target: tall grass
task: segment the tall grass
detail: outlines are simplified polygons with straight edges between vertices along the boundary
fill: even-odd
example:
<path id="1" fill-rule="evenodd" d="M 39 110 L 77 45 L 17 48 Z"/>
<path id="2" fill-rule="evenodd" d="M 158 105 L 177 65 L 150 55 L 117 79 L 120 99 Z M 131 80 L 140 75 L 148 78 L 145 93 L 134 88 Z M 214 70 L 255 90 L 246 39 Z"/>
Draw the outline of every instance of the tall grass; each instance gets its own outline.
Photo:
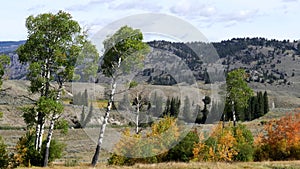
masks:
<path id="1" fill-rule="evenodd" d="M 162 169 L 300 169 L 300 161 L 288 161 L 280 162 L 276 161 L 278 162 L 249 162 L 227 163 L 216 162 L 206 163 L 179 163 L 173 162 L 169 163 L 149 164 L 137 164 L 133 166 L 112 166 L 108 165 L 105 163 L 100 163 L 94 168 L 97 169 L 137 169 L 135 168 L 144 169 L 157 169 L 155 168 Z M 70 169 L 70 167 L 66 167 L 63 163 L 58 163 L 60 164 L 54 164 L 51 166 L 47 168 L 40 168 L 42 169 Z M 77 169 L 91 169 L 94 167 L 91 167 L 89 163 L 81 163 L 76 166 L 72 166 L 72 168 Z M 29 169 L 27 168 L 19 168 L 22 169 Z M 39 169 L 38 166 L 34 168 Z"/>

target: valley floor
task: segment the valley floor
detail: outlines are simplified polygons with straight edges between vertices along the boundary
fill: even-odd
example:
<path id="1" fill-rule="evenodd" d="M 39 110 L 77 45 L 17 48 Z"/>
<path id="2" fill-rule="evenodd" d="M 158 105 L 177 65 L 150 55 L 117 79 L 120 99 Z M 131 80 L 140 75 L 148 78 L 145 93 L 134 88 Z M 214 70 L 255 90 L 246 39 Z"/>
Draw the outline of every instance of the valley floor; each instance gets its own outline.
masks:
<path id="1" fill-rule="evenodd" d="M 137 164 L 133 166 L 110 166 L 103 163 L 98 164 L 95 168 L 98 169 L 132 169 L 136 168 L 145 169 L 154 169 L 158 168 L 163 169 L 213 169 L 300 169 L 300 161 L 280 161 L 272 162 L 266 161 L 268 162 L 249 162 L 227 163 L 218 162 L 214 163 L 171 163 L 149 164 Z M 80 164 L 77 166 L 69 167 L 65 167 L 64 164 L 56 163 L 58 164 L 53 164 L 53 165 L 42 169 L 67 169 L 71 168 L 78 169 L 87 169 L 92 168 L 94 167 L 90 167 L 88 163 L 84 163 Z M 39 168 L 37 167 L 33 167 L 37 169 Z M 28 168 L 24 168 L 22 169 L 26 169 Z"/>

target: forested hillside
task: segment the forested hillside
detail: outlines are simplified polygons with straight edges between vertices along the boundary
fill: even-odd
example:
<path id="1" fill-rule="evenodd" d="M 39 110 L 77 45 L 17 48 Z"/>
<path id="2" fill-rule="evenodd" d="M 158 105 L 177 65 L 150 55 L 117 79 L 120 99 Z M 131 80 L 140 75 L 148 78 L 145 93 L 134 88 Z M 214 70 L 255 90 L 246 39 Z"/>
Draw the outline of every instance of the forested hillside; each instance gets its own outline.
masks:
<path id="1" fill-rule="evenodd" d="M 165 55 L 172 54 L 181 58 L 193 72 L 197 80 L 209 81 L 207 74 L 207 70 L 208 66 L 204 64 L 203 59 L 209 58 L 225 67 L 225 71 L 229 71 L 236 68 L 245 68 L 247 73 L 250 75 L 248 81 L 280 85 L 290 85 L 299 81 L 298 76 L 299 78 L 300 43 L 297 41 L 290 41 L 286 40 L 280 41 L 274 39 L 270 40 L 263 38 L 234 38 L 234 39 L 218 42 L 214 42 L 210 44 L 199 42 L 182 43 L 162 41 L 152 41 L 147 43 L 155 50 L 152 50 L 152 55 L 156 52 L 164 53 Z M 26 69 L 27 66 L 19 63 L 18 58 L 15 51 L 19 45 L 24 43 L 26 41 L 19 41 L 17 42 L 0 42 L 0 53 L 7 54 L 11 57 L 11 64 L 8 74 L 11 79 L 25 79 Z M 149 78 L 149 82 L 153 84 L 166 84 L 164 83 L 174 84 L 175 81 L 166 82 L 162 79 L 168 76 L 166 72 L 149 69 L 145 69 L 141 74 Z M 214 46 L 216 53 L 209 48 L 213 45 Z"/>
<path id="2" fill-rule="evenodd" d="M 299 50 L 300 46 L 298 41 L 289 42 L 289 41 L 268 40 L 264 38 L 233 38 L 235 39 L 212 43 L 218 55 L 219 56 L 203 56 L 207 58 L 213 58 L 218 57 L 217 62 L 225 66 L 226 71 L 238 68 L 245 68 L 250 75 L 248 81 L 272 84 L 290 85 L 291 83 L 298 82 L 297 76 L 299 75 Z M 149 42 L 150 46 L 172 52 L 176 55 L 185 60 L 191 70 L 196 71 L 198 76 L 196 76 L 198 80 L 205 80 L 206 71 L 207 69 L 201 60 L 197 60 L 197 58 L 202 58 L 201 54 L 205 55 L 211 44 L 209 44 L 198 42 L 193 42 L 185 44 L 183 43 L 175 43 L 163 41 L 155 41 L 153 42 Z M 208 54 L 214 53 L 212 51 Z"/>

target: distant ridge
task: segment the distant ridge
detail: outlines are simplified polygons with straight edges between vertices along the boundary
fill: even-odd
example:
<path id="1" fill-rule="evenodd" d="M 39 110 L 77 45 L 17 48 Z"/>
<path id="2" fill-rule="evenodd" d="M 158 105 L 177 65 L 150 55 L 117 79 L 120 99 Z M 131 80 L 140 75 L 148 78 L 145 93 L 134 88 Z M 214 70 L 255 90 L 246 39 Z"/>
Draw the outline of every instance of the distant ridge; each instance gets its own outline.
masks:
<path id="1" fill-rule="evenodd" d="M 146 42 L 154 49 L 155 55 L 163 56 L 167 53 L 177 56 L 184 61 L 193 73 L 197 80 L 202 80 L 208 82 L 207 77 L 207 68 L 195 53 L 192 49 L 193 48 L 200 51 L 205 55 L 205 47 L 209 45 L 214 47 L 217 53 L 216 62 L 225 67 L 227 71 L 238 68 L 245 68 L 249 75 L 248 81 L 264 84 L 283 85 L 290 85 L 300 82 L 300 45 L 299 41 L 279 40 L 273 39 L 269 40 L 265 38 L 261 38 L 234 38 L 230 40 L 224 40 L 220 42 L 214 42 L 210 43 L 194 42 L 185 43 L 162 41 L 154 41 Z M 27 67 L 18 62 L 18 57 L 15 51 L 19 45 L 24 44 L 26 40 L 21 40 L 19 41 L 0 41 L 0 54 L 7 54 L 10 56 L 12 61 L 10 67 L 9 75 L 10 79 L 25 79 Z M 158 72 L 154 70 L 145 70 L 141 74 L 152 80 L 152 83 L 156 84 L 160 81 L 165 81 L 157 76 L 161 73 L 161 77 L 169 79 L 169 75 L 164 72 Z M 104 76 L 99 75 L 99 79 Z"/>
<path id="2" fill-rule="evenodd" d="M 16 45 L 20 45 L 25 43 L 27 41 L 25 40 L 21 40 L 19 41 L 0 41 L 0 46 L 5 46 Z"/>

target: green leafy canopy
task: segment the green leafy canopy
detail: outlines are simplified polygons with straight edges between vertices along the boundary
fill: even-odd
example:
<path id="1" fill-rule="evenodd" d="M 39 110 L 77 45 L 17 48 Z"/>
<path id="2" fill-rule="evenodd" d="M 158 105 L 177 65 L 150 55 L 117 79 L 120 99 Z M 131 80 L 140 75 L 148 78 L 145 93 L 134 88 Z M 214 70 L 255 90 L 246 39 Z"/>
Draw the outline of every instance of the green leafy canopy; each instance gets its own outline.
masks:
<path id="1" fill-rule="evenodd" d="M 143 60 L 145 55 L 149 52 L 149 48 L 147 44 L 143 42 L 143 35 L 140 30 L 131 28 L 127 26 L 123 26 L 114 34 L 103 42 L 105 50 L 103 60 L 101 66 L 102 71 L 106 76 L 111 77 L 115 74 L 118 69 L 118 65 L 121 58 L 122 66 L 122 71 L 125 72 L 129 71 L 134 66 L 141 66 L 141 60 Z"/>
<path id="2" fill-rule="evenodd" d="M 253 92 L 251 88 L 250 88 L 245 80 L 246 78 L 246 73 L 244 69 L 237 69 L 228 73 L 226 80 L 227 90 L 227 103 L 231 105 L 232 101 L 241 108 L 244 108 L 248 106 L 248 102 L 249 98 L 253 95 Z"/>
<path id="3" fill-rule="evenodd" d="M 71 15 L 60 10 L 57 14 L 47 13 L 34 16 L 29 16 L 26 20 L 26 25 L 28 32 L 28 38 L 25 44 L 20 46 L 17 50 L 17 54 L 19 55 L 19 60 L 23 63 L 29 63 L 29 72 L 27 76 L 31 83 L 31 92 L 40 92 L 46 83 L 49 83 L 50 80 L 55 80 L 60 82 L 64 82 L 72 79 L 76 62 L 86 40 L 86 33 L 83 32 L 78 22 L 72 19 Z"/>
<path id="4" fill-rule="evenodd" d="M 37 110 L 38 112 L 42 112 L 46 114 L 44 115 L 48 115 L 52 113 L 57 114 L 58 114 L 62 113 L 64 108 L 62 104 L 63 103 L 58 102 L 55 100 L 51 98 L 41 97 L 40 97 L 39 101 L 37 103 Z"/>

